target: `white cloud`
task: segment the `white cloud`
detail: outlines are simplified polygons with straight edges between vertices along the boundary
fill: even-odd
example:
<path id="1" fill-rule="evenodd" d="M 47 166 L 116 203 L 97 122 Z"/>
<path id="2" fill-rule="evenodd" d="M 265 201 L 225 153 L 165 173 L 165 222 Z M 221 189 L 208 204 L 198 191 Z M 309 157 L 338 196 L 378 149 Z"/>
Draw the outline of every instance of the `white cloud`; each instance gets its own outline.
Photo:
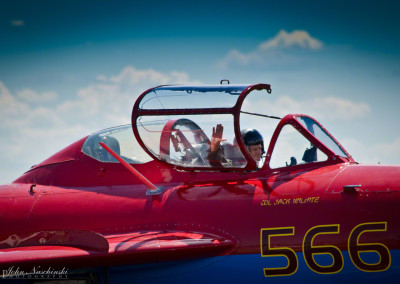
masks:
<path id="1" fill-rule="evenodd" d="M 7 88 L 1 80 L 0 82 L 0 97 L 5 96 L 10 96 L 11 94 L 9 90 Z"/>
<path id="2" fill-rule="evenodd" d="M 391 164 L 400 165 L 400 136 L 393 141 L 391 142 L 380 143 L 373 145 L 368 153 L 375 153 L 378 157 L 377 161 L 380 162 L 385 161 L 385 163 Z"/>
<path id="3" fill-rule="evenodd" d="M 340 119 L 347 120 L 355 118 L 359 118 L 367 115 L 370 111 L 369 105 L 363 102 L 355 102 L 341 98 L 333 97 L 327 97 L 325 98 L 319 98 L 313 99 L 310 103 L 306 102 L 306 106 L 310 105 L 313 111 L 317 113 L 319 117 L 323 117 L 329 119 Z"/>
<path id="4" fill-rule="evenodd" d="M 131 85 L 154 84 L 150 86 L 152 86 L 155 84 L 171 84 L 178 83 L 183 84 L 188 83 L 192 83 L 194 82 L 189 80 L 189 76 L 185 73 L 181 72 L 173 71 L 169 73 L 163 73 L 156 71 L 152 69 L 143 70 L 139 70 L 131 66 L 127 66 L 116 76 L 110 77 L 108 81 L 115 83 L 121 83 Z M 107 80 L 106 76 L 98 77 L 103 80 Z"/>
<path id="5" fill-rule="evenodd" d="M 131 111 L 136 98 L 144 91 L 151 87 L 164 84 L 174 84 L 178 83 L 183 84 L 195 84 L 199 81 L 191 81 L 189 77 L 186 73 L 174 71 L 167 73 L 160 72 L 152 69 L 142 70 L 137 69 L 131 66 L 126 66 L 119 74 L 112 76 L 99 75 L 97 78 L 98 82 L 81 89 L 77 91 L 78 96 L 75 100 L 65 102 L 56 108 L 61 113 L 72 115 L 72 116 L 82 118 L 86 121 L 95 116 L 97 120 L 108 121 L 109 124 L 113 124 L 130 123 Z"/>
<path id="6" fill-rule="evenodd" d="M 248 54 L 244 54 L 239 51 L 240 50 L 234 49 L 232 49 L 223 60 L 218 63 L 218 66 L 222 67 L 226 67 L 231 64 L 236 64 L 245 66 L 252 62 L 257 62 L 261 61 L 257 53 L 258 52 L 252 52 Z"/>
<path id="7" fill-rule="evenodd" d="M 168 78 L 167 76 L 159 72 L 155 71 L 151 69 L 147 70 L 138 70 L 133 67 L 129 66 L 123 69 L 121 73 L 116 76 L 114 76 L 109 79 L 111 82 L 118 83 L 122 83 L 132 85 L 136 85 L 144 81 L 149 82 L 164 84 L 167 82 Z"/>
<path id="8" fill-rule="evenodd" d="M 286 32 L 285 30 L 281 30 L 275 37 L 264 42 L 259 45 L 258 50 L 267 50 L 277 48 L 284 48 L 296 46 L 305 49 L 318 50 L 323 47 L 323 43 L 319 40 L 310 36 L 308 32 L 300 30 L 296 30 L 290 33 Z"/>
<path id="9" fill-rule="evenodd" d="M 28 105 L 22 102 L 18 101 L 16 97 L 12 95 L 8 88 L 4 84 L 4 83 L 0 81 L 0 119 L 1 121 L 0 128 L 13 127 L 18 125 L 22 115 L 29 112 L 29 108 Z"/>
<path id="10" fill-rule="evenodd" d="M 356 102 L 349 100 L 332 96 L 321 98 L 317 98 L 298 101 L 289 96 L 284 95 L 273 100 L 262 100 L 245 104 L 245 108 L 251 108 L 255 111 L 272 115 L 281 116 L 291 113 L 303 113 L 306 109 L 308 114 L 314 117 L 318 120 L 347 120 L 364 117 L 370 113 L 370 106 L 363 102 Z"/>
<path id="11" fill-rule="evenodd" d="M 103 82 L 107 80 L 107 77 L 105 75 L 101 74 L 99 74 L 99 76 L 98 74 L 96 78 L 98 81 L 102 81 Z"/>
<path id="12" fill-rule="evenodd" d="M 38 103 L 49 102 L 54 100 L 57 98 L 57 94 L 54 92 L 47 92 L 39 93 L 34 91 L 30 89 L 24 89 L 18 92 L 17 91 L 17 96 L 25 101 L 29 102 Z"/>
<path id="13" fill-rule="evenodd" d="M 23 20 L 12 20 L 11 23 L 11 25 L 17 27 L 24 26 L 24 24 L 25 24 Z"/>
<path id="14" fill-rule="evenodd" d="M 40 93 L 28 88 L 13 94 L 0 80 L 0 128 L 1 132 L 0 147 L 0 179 L 1 183 L 10 182 L 27 170 L 32 165 L 40 162 L 69 144 L 86 135 L 98 130 L 115 125 L 130 123 L 132 108 L 136 98 L 144 91 L 151 87 L 163 84 L 184 83 L 200 83 L 192 81 L 186 73 L 176 71 L 165 73 L 150 69 L 142 70 L 129 66 L 122 70 L 119 74 L 112 76 L 99 75 L 96 82 L 78 90 L 74 99 L 62 102 L 55 92 Z M 36 103 L 40 102 L 47 102 L 46 105 Z"/>
<path id="15" fill-rule="evenodd" d="M 400 165 L 400 137 L 397 137 L 396 139 L 390 142 L 382 142 L 371 145 L 367 145 L 364 141 L 360 141 L 354 138 L 347 138 L 343 139 L 343 145 L 346 149 L 353 157 L 356 161 L 365 164 L 371 164 Z"/>
<path id="16" fill-rule="evenodd" d="M 217 63 L 217 67 L 224 68 L 234 65 L 240 66 L 273 64 L 280 65 L 291 64 L 301 62 L 301 59 L 292 54 L 293 48 L 298 48 L 298 49 L 315 51 L 323 48 L 323 42 L 311 36 L 307 31 L 297 30 L 290 33 L 284 30 L 280 30 L 276 36 L 259 44 L 257 48 L 248 53 L 243 53 L 236 49 L 232 49 L 226 56 L 226 57 Z"/>

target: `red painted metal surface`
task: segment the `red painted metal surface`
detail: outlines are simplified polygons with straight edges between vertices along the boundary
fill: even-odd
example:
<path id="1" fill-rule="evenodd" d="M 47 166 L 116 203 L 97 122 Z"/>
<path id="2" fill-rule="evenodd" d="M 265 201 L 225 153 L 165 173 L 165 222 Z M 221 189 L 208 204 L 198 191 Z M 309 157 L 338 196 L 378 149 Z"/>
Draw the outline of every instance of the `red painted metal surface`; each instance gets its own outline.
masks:
<path id="1" fill-rule="evenodd" d="M 11 265 L 54 264 L 67 264 L 73 267 L 81 267 L 151 262 L 157 259 L 165 260 L 233 254 L 261 254 L 260 231 L 264 228 L 295 227 L 294 237 L 281 237 L 273 245 L 289 247 L 296 251 L 302 251 L 303 238 L 312 227 L 330 224 L 340 224 L 339 234 L 320 235 L 314 242 L 320 245 L 332 244 L 343 250 L 347 250 L 349 236 L 356 225 L 372 222 L 387 222 L 387 232 L 366 234 L 362 238 L 363 242 L 382 242 L 391 250 L 400 248 L 399 237 L 400 167 L 359 165 L 350 157 L 339 157 L 303 127 L 295 122 L 295 115 L 289 115 L 282 120 L 272 138 L 268 153 L 272 152 L 281 128 L 285 124 L 295 124 L 301 133 L 329 157 L 326 161 L 276 169 L 269 169 L 268 156 L 264 167 L 256 171 L 211 171 L 183 170 L 156 160 L 142 164 L 138 164 L 134 167 L 156 186 L 164 186 L 165 190 L 160 195 L 146 196 L 147 188 L 139 178 L 133 176 L 120 163 L 103 163 L 83 154 L 81 149 L 85 139 L 81 139 L 33 168 L 9 185 L 0 186 L 0 269 Z M 361 185 L 356 192 L 347 192 L 342 189 L 349 185 Z M 34 183 L 34 190 L 29 190 Z"/>
<path id="2" fill-rule="evenodd" d="M 154 190 L 156 189 L 156 186 L 155 186 L 146 178 L 139 172 L 133 167 L 130 165 L 119 156 L 105 144 L 103 143 L 98 143 L 103 147 L 115 158 L 130 172 L 147 186 L 149 189 Z"/>

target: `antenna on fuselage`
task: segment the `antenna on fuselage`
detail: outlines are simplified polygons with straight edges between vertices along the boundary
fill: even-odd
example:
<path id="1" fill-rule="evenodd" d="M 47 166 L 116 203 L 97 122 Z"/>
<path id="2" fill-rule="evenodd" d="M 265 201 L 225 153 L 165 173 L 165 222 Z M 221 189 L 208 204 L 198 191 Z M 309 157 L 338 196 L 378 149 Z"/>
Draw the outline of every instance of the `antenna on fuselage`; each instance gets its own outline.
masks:
<path id="1" fill-rule="evenodd" d="M 138 171 L 124 160 L 104 143 L 100 142 L 99 144 L 106 150 L 115 158 L 128 170 L 135 176 L 141 180 L 149 189 L 146 193 L 146 195 L 157 195 L 161 193 L 164 189 L 164 187 L 157 187 L 152 183 Z"/>

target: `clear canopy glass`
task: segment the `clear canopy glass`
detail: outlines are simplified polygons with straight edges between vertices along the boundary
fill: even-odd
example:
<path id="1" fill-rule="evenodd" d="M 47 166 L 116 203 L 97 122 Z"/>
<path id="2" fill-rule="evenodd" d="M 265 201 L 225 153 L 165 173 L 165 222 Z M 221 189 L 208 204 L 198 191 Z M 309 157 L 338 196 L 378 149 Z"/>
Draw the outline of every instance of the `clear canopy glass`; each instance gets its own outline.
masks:
<path id="1" fill-rule="evenodd" d="M 348 156 L 345 152 L 326 131 L 319 126 L 319 124 L 309 117 L 303 116 L 298 116 L 296 119 L 309 131 L 320 141 L 333 151 L 335 154 L 344 157 L 348 157 Z"/>
<path id="2" fill-rule="evenodd" d="M 143 97 L 138 108 L 143 109 L 151 110 L 158 109 L 185 109 L 216 108 L 229 108 L 234 106 L 240 94 L 249 85 L 232 85 L 202 86 L 184 86 L 181 85 L 177 86 L 169 86 L 159 87 L 152 90 Z"/>
<path id="3" fill-rule="evenodd" d="M 137 123 L 139 134 L 148 150 L 157 158 L 171 164 L 188 168 L 193 167 L 210 168 L 214 167 L 235 168 L 242 168 L 246 166 L 247 162 L 240 150 L 235 140 L 233 116 L 229 114 L 211 114 L 207 115 L 193 115 L 149 116 L 143 116 L 138 119 Z M 220 144 L 220 150 L 217 152 L 211 152 L 211 142 L 213 130 L 214 132 L 219 123 L 223 128 L 223 140 Z"/>
<path id="4" fill-rule="evenodd" d="M 148 162 L 153 160 L 142 148 L 138 143 L 133 134 L 131 125 L 123 125 L 99 131 L 90 135 L 85 141 L 82 147 L 82 152 L 91 157 L 99 161 L 104 162 L 116 163 L 119 162 L 98 143 L 102 142 L 104 143 L 120 156 L 128 163 L 137 164 Z"/>

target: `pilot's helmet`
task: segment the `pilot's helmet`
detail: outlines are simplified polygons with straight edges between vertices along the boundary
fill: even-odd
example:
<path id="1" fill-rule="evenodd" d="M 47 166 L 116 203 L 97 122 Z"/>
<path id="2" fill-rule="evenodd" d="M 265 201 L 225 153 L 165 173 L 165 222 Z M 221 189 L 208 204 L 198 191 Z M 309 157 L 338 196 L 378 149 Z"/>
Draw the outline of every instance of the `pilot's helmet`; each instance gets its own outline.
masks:
<path id="1" fill-rule="evenodd" d="M 116 138 L 109 136 L 104 136 L 100 138 L 98 142 L 96 140 L 95 146 L 96 156 L 95 158 L 101 161 L 108 162 L 112 161 L 113 162 L 117 160 L 105 149 L 100 145 L 99 146 L 99 142 L 101 142 L 105 144 L 110 148 L 116 153 L 120 156 L 120 146 L 118 141 Z"/>
<path id="2" fill-rule="evenodd" d="M 245 129 L 241 131 L 241 133 L 244 142 L 248 149 L 250 145 L 256 145 L 261 144 L 261 149 L 263 154 L 264 152 L 264 143 L 262 135 L 255 129 Z"/>

